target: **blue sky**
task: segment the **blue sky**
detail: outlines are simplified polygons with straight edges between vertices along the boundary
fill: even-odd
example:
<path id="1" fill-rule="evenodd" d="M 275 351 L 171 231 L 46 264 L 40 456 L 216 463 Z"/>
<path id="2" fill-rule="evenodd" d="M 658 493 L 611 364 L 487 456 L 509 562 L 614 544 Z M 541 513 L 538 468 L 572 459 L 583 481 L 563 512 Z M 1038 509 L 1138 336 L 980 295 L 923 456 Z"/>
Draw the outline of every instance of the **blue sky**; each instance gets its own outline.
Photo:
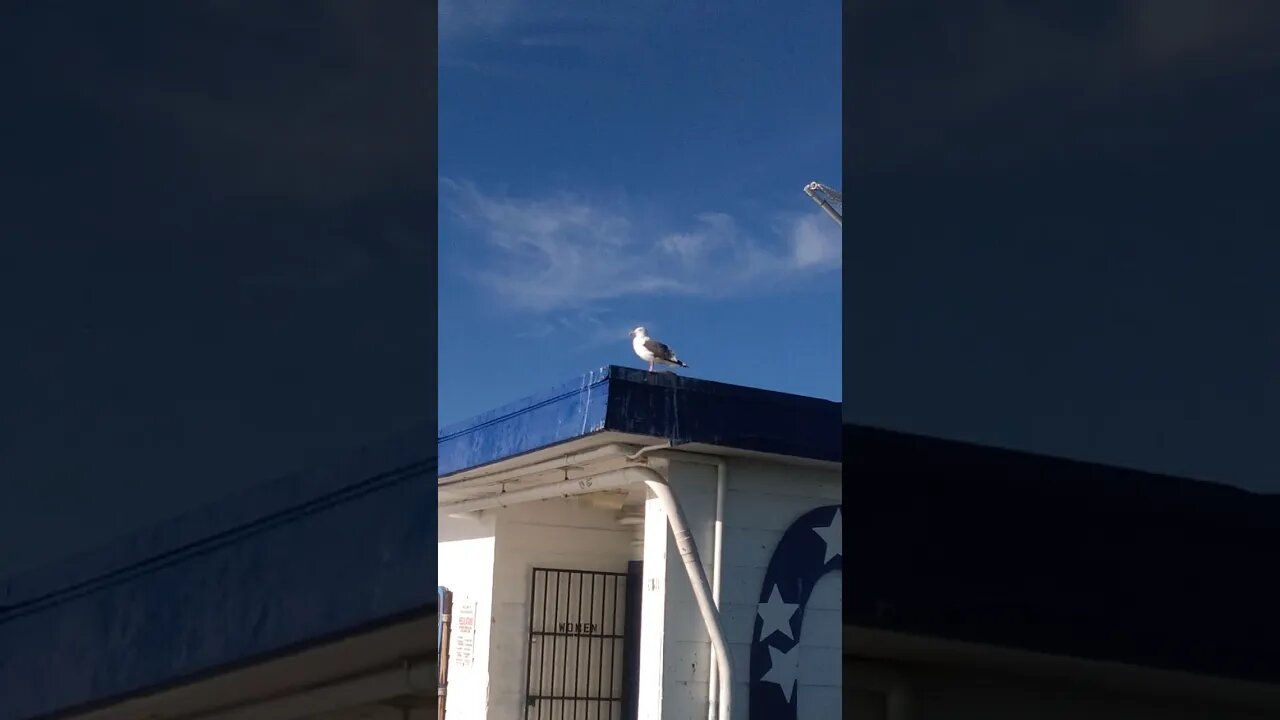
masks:
<path id="1" fill-rule="evenodd" d="M 839 3 L 830 1 L 738 4 L 730 15 L 722 5 L 685 3 L 602 8 L 586 2 L 440 3 L 439 134 L 439 420 L 446 425 L 610 363 L 641 367 L 626 334 L 641 323 L 691 364 L 685 375 L 834 399 L 841 398 L 841 249 L 839 228 L 802 193 L 812 179 L 838 187 L 841 175 L 841 59 Z"/>

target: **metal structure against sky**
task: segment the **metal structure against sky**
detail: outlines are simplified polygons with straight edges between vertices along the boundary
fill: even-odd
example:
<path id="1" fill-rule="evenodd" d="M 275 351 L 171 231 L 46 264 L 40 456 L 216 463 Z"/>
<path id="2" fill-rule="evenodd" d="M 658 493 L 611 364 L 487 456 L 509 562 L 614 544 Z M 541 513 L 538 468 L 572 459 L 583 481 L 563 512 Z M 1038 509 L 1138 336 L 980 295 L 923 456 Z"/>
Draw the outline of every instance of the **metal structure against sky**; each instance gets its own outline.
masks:
<path id="1" fill-rule="evenodd" d="M 804 189 L 805 193 L 842 227 L 842 194 L 838 191 L 815 181 L 808 184 Z"/>

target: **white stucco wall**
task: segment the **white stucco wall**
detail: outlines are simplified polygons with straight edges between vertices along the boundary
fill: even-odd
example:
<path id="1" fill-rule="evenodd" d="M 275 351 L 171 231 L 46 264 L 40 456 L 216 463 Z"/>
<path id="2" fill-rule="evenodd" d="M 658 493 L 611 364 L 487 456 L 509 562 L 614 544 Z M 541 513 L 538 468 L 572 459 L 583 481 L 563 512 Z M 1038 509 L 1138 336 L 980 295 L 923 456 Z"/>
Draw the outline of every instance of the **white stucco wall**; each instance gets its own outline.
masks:
<path id="1" fill-rule="evenodd" d="M 735 674 L 735 715 L 746 717 L 750 642 L 765 570 L 780 537 L 799 516 L 817 507 L 840 503 L 842 487 L 839 472 L 799 468 L 782 464 L 730 458 L 724 514 L 721 617 L 730 647 Z M 706 717 L 711 648 L 687 576 L 660 506 L 651 499 L 646 512 L 645 579 L 642 641 L 640 718 L 647 720 Z M 817 720 L 839 716 L 841 705 L 841 576 L 831 572 L 820 581 L 806 609 L 800 645 L 800 675 L 797 689 L 799 717 Z M 707 576 L 711 577 L 716 471 L 713 465 L 673 462 L 664 470 L 688 518 Z"/>
<path id="2" fill-rule="evenodd" d="M 493 602 L 495 543 L 495 518 L 482 514 L 478 519 L 457 519 L 440 512 L 438 516 L 438 583 L 452 591 L 455 610 L 466 598 L 476 602 L 476 614 L 473 661 L 469 668 L 450 662 L 446 700 L 447 716 L 453 718 L 484 718 L 487 712 L 489 692 L 490 632 Z"/>

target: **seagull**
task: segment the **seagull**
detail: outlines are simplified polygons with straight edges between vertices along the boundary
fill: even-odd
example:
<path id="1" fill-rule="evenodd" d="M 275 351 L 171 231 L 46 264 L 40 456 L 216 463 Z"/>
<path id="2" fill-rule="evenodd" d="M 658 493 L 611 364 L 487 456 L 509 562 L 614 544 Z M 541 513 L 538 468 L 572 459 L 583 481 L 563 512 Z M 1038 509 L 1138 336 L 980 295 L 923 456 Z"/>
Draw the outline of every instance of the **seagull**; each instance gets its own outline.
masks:
<path id="1" fill-rule="evenodd" d="M 653 371 L 655 362 L 688 367 L 668 346 L 648 336 L 645 328 L 641 326 L 634 329 L 630 334 L 633 339 L 633 348 L 636 354 L 643 360 L 649 362 L 649 372 Z"/>

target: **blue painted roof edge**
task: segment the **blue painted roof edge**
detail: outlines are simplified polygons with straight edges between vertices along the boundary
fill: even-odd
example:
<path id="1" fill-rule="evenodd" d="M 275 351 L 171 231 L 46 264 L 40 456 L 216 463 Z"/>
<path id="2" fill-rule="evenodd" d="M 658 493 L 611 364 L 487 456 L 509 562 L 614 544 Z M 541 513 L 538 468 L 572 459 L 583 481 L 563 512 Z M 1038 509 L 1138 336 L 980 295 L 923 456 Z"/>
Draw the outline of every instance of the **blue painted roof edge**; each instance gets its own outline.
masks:
<path id="1" fill-rule="evenodd" d="M 206 542 L 299 509 L 326 498 L 336 498 L 360 486 L 417 467 L 435 465 L 436 457 L 427 432 L 428 425 L 422 425 L 377 444 L 352 451 L 329 453 L 308 463 L 306 469 L 259 482 L 247 488 L 41 566 L 26 569 L 0 579 L 0 624 L 15 608 L 35 602 L 48 602 L 60 594 L 71 592 L 123 572 L 131 572 L 175 553 L 190 550 Z"/>
<path id="2" fill-rule="evenodd" d="M 880 548 L 845 560 L 844 623 L 1114 662 L 1262 682 L 1280 682 L 1280 588 L 1257 568 L 1271 565 L 1280 550 L 1280 494 L 1259 493 L 1220 483 L 856 424 L 844 425 L 850 465 L 845 467 L 846 546 Z M 1054 568 L 1053 576 L 1026 568 Z"/>
<path id="3" fill-rule="evenodd" d="M 595 370 L 589 371 L 572 380 L 561 383 L 542 393 L 532 394 L 485 412 L 440 428 L 437 434 L 437 442 L 446 442 L 461 436 L 473 433 L 564 398 L 571 397 L 590 389 L 606 385 L 615 370 L 615 366 L 605 366 Z"/>
<path id="4" fill-rule="evenodd" d="M 432 468 L 419 466 L 402 472 L 386 474 L 363 487 L 211 541 L 139 569 L 17 608 L 0 625 L 0 720 L 28 720 L 120 698 L 308 646 L 413 612 L 435 613 L 437 598 L 430 586 L 437 570 L 432 542 L 437 539 L 435 489 L 428 481 Z M 19 656 L 22 663 L 4 661 Z"/>
<path id="5" fill-rule="evenodd" d="M 422 430 L 318 465 L 312 471 L 272 480 L 50 566 L 19 575 L 5 584 L 6 600 L 0 616 L 0 720 L 23 720 L 87 707 L 314 644 L 413 613 L 434 613 L 438 598 L 429 585 L 437 570 L 430 543 L 436 537 L 435 490 L 428 482 L 435 460 L 428 434 Z M 357 544 L 331 531 L 336 525 L 362 538 Z M 23 663 L 3 662 L 20 653 Z"/>
<path id="6" fill-rule="evenodd" d="M 13 715 L 14 720 L 54 720 L 97 711 L 147 695 L 159 693 L 204 680 L 294 655 L 318 647 L 421 618 L 428 618 L 435 614 L 435 608 L 412 608 L 394 615 L 377 618 L 361 625 L 343 628 L 321 636 L 311 638 L 222 665 L 174 677 L 137 689 L 76 704 L 59 707 L 55 710 L 36 716 Z M 0 708 L 0 720 L 11 720 L 6 714 L 9 708 Z"/>
<path id="7" fill-rule="evenodd" d="M 441 429 L 437 437 L 438 474 L 442 476 L 495 462 L 538 449 L 581 437 L 604 429 L 610 379 L 616 368 L 607 366 L 589 372 L 542 393 L 529 396 Z"/>
<path id="8" fill-rule="evenodd" d="M 628 368 L 614 368 L 611 378 L 607 430 L 665 438 L 674 444 L 693 443 L 839 463 L 843 454 L 841 407 L 839 402 L 782 392 L 662 373 L 655 374 Z"/>
<path id="9" fill-rule="evenodd" d="M 805 396 L 611 365 L 585 374 L 542 393 L 529 396 L 441 429 L 438 435 L 439 476 L 445 476 L 500 461 L 604 430 L 671 439 L 675 443 L 699 443 L 836 462 L 841 461 L 841 403 Z"/>

